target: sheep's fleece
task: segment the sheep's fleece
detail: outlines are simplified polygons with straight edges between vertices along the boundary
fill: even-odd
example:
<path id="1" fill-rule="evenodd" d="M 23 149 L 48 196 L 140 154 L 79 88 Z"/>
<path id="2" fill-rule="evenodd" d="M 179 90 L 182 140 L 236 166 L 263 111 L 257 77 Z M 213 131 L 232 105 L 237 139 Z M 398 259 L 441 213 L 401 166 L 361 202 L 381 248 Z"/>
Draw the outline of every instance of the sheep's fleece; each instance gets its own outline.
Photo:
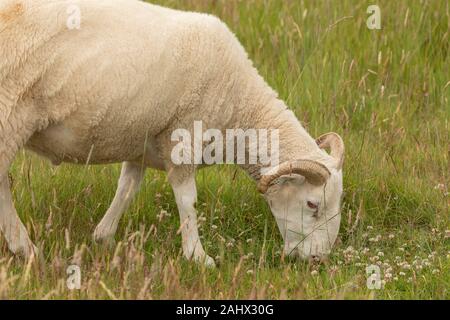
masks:
<path id="1" fill-rule="evenodd" d="M 196 199 L 194 167 L 176 166 L 169 160 L 173 144 L 170 133 L 179 128 L 192 129 L 194 120 L 203 120 L 204 127 L 222 130 L 229 128 L 275 128 L 280 130 L 280 163 L 295 159 L 311 159 L 328 168 L 333 180 L 335 171 L 341 174 L 334 158 L 317 146 L 316 142 L 303 128 L 293 114 L 259 75 L 243 48 L 224 23 L 210 15 L 177 11 L 133 0 L 0 0 L 0 227 L 12 251 L 30 253 L 30 249 L 35 250 L 12 204 L 7 175 L 17 151 L 24 147 L 48 158 L 56 165 L 62 162 L 98 164 L 124 162 L 118 190 L 110 209 L 96 230 L 96 238 L 105 238 L 114 234 L 119 219 L 142 180 L 142 166 L 166 170 L 176 198 L 182 221 L 187 220 L 182 233 L 184 254 L 189 258 L 206 259 L 208 264 L 214 264 L 205 255 L 198 238 L 194 206 Z M 67 9 L 74 4 L 79 8 L 81 16 L 80 28 L 69 28 L 67 22 L 71 12 Z M 250 166 L 244 167 L 256 180 L 260 178 Z M 339 198 L 341 190 L 338 185 L 336 190 L 331 189 Z"/>

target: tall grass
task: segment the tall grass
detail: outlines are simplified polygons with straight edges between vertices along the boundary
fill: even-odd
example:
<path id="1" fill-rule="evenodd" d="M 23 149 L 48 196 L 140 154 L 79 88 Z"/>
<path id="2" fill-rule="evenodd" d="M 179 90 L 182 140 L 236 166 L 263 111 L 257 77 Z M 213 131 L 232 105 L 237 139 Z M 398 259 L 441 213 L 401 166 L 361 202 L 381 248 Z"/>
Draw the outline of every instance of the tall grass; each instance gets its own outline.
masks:
<path id="1" fill-rule="evenodd" d="M 450 6 L 448 1 L 377 1 L 381 9 L 382 30 L 369 30 L 366 25 L 368 1 L 194 0 L 160 0 L 156 3 L 176 8 L 213 13 L 223 19 L 238 36 L 261 73 L 289 105 L 313 136 L 333 130 L 343 135 L 346 144 L 345 195 L 343 206 L 343 222 L 337 246 L 328 263 L 319 267 L 283 258 L 280 252 L 282 242 L 270 211 L 250 180 L 234 167 L 226 166 L 208 168 L 198 173 L 199 205 L 201 234 L 206 251 L 218 261 L 218 269 L 208 270 L 182 259 L 178 215 L 173 195 L 164 174 L 149 170 L 141 192 L 122 220 L 114 246 L 108 249 L 92 242 L 91 234 L 112 200 L 120 166 L 91 167 L 53 166 L 26 151 L 19 155 L 12 168 L 13 186 L 16 206 L 32 237 L 42 251 L 41 259 L 27 264 L 9 254 L 4 241 L 0 239 L 0 298 L 22 299 L 89 298 L 95 299 L 260 298 L 316 299 L 325 298 L 449 299 L 450 295 L 449 185 L 450 179 L 450 105 L 449 101 L 450 81 Z M 369 290 L 366 285 L 366 265 L 380 266 L 383 285 L 382 290 Z M 69 264 L 79 264 L 82 272 L 81 290 L 68 291 L 66 269 Z"/>

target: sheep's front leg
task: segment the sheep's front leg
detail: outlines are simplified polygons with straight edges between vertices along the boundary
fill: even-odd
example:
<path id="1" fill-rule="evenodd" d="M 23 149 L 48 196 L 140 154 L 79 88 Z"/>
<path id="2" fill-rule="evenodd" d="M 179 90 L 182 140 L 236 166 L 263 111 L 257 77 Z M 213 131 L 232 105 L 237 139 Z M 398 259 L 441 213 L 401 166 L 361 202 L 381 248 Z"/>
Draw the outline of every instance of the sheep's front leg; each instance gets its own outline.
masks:
<path id="1" fill-rule="evenodd" d="M 33 254 L 37 254 L 37 249 L 33 244 L 29 238 L 28 233 L 25 227 L 18 216 L 13 203 L 8 176 L 1 178 L 0 185 L 0 230 L 3 234 L 10 250 L 15 254 L 19 254 L 28 258 Z"/>
<path id="2" fill-rule="evenodd" d="M 97 241 L 111 241 L 115 235 L 120 219 L 129 206 L 137 192 L 138 192 L 145 173 L 145 168 L 143 168 L 141 164 L 125 162 L 122 167 L 121 175 L 119 179 L 118 187 L 115 196 L 111 205 L 107 212 L 95 230 L 94 235 L 94 239 Z"/>
<path id="3" fill-rule="evenodd" d="M 169 173 L 169 181 L 174 191 L 176 201 L 180 216 L 180 226 L 182 237 L 182 244 L 184 256 L 189 260 L 193 260 L 197 262 L 203 263 L 207 266 L 211 267 L 215 266 L 214 260 L 205 253 L 199 237 L 195 204 L 197 200 L 197 193 L 194 173 L 190 174 L 186 177 L 180 178 L 187 173 L 183 172 L 179 172 L 175 169 Z"/>

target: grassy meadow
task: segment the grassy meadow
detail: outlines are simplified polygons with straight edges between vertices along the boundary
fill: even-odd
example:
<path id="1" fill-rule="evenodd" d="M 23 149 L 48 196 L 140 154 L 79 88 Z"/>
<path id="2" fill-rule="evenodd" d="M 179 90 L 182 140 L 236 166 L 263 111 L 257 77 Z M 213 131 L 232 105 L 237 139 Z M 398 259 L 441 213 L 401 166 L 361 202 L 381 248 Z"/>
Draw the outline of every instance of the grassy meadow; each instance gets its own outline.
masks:
<path id="1" fill-rule="evenodd" d="M 39 259 L 27 263 L 9 253 L 4 239 L 0 238 L 0 298 L 13 299 L 450 299 L 450 164 L 450 3 L 446 0 L 412 1 L 372 1 L 192 0 L 159 0 L 155 3 L 175 8 L 212 13 L 222 18 L 237 35 L 261 73 L 293 110 L 313 137 L 329 131 L 339 132 L 346 144 L 346 154 L 341 232 L 334 251 L 327 264 L 316 266 L 283 258 L 281 237 L 268 207 L 252 182 L 242 171 L 232 166 L 215 166 L 198 172 L 200 230 L 206 252 L 216 259 L 218 267 L 212 270 L 184 261 L 181 250 L 180 224 L 173 194 L 164 173 L 149 170 L 140 193 L 121 221 L 114 246 L 107 248 L 92 242 L 92 234 L 113 198 L 121 166 L 53 166 L 45 160 L 25 151 L 19 154 L 11 171 L 16 206 L 34 241 L 43 253 Z M 79 265 L 82 273 L 81 290 L 71 290 L 66 287 L 66 268 L 73 264 Z M 375 291 L 367 288 L 366 265 L 379 265 L 383 287 Z M 381 30 L 368 30 L 366 7 L 377 3 L 381 10 Z"/>

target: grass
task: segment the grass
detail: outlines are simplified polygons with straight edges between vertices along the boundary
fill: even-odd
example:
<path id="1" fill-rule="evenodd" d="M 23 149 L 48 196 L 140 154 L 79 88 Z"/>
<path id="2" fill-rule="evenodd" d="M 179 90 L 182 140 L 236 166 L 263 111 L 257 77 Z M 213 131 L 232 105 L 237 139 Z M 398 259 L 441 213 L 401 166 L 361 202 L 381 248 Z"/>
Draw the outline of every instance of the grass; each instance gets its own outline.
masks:
<path id="1" fill-rule="evenodd" d="M 294 111 L 313 137 L 332 130 L 343 135 L 346 144 L 345 195 L 342 212 L 343 218 L 339 240 L 329 262 L 319 267 L 283 258 L 280 253 L 282 242 L 270 211 L 252 183 L 242 172 L 231 166 L 212 167 L 199 172 L 198 180 L 201 233 L 206 251 L 218 261 L 218 268 L 210 271 L 182 259 L 178 215 L 173 195 L 163 172 L 149 171 L 140 194 L 121 222 L 114 248 L 106 249 L 91 240 L 92 232 L 112 200 L 120 169 L 118 165 L 101 167 L 52 166 L 44 160 L 25 152 L 19 155 L 12 169 L 14 195 L 17 208 L 33 239 L 43 252 L 41 259 L 27 264 L 9 254 L 4 239 L 0 239 L 0 298 L 17 299 L 104 299 L 281 299 L 450 299 L 449 191 L 450 185 L 450 99 L 450 4 L 446 1 L 377 1 L 381 9 L 382 30 L 368 30 L 366 8 L 373 3 L 364 1 L 313 1 L 249 0 L 243 1 L 161 0 L 157 3 L 172 7 L 212 13 L 222 18 L 238 36 L 262 74 Z M 66 267 L 78 263 L 82 272 L 82 290 L 69 291 L 66 286 Z M 370 291 L 366 285 L 366 265 L 380 266 L 383 289 Z"/>

